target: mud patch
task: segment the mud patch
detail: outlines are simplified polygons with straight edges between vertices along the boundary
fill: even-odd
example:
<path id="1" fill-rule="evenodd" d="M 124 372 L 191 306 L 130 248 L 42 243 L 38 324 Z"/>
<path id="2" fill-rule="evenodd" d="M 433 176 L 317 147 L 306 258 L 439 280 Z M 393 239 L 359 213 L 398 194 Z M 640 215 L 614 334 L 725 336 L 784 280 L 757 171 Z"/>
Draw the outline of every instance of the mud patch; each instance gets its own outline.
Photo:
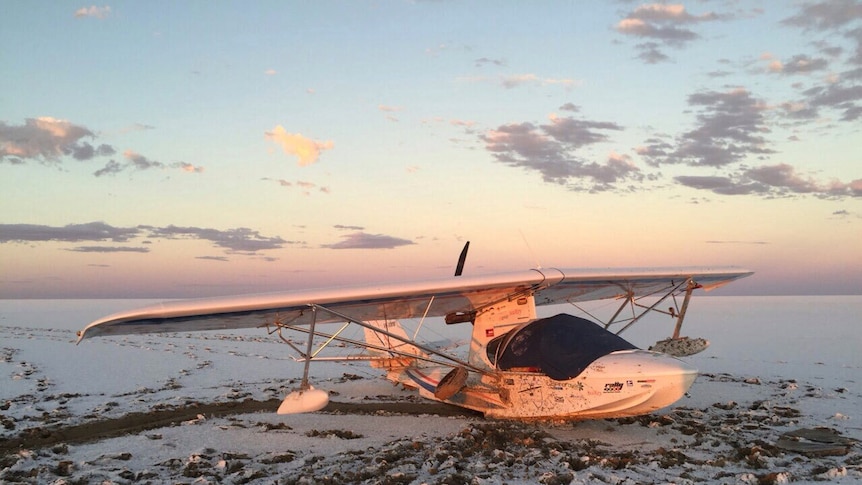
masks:
<path id="1" fill-rule="evenodd" d="M 255 400 L 246 400 L 241 402 L 207 403 L 195 403 L 185 406 L 159 410 L 146 413 L 131 413 L 119 418 L 93 421 L 79 425 L 60 427 L 36 427 L 27 429 L 12 438 L 0 439 L 0 455 L 16 452 L 20 449 L 40 449 L 60 443 L 78 444 L 107 439 L 183 423 L 194 424 L 207 417 L 217 417 L 258 412 L 271 412 L 279 407 L 280 400 L 259 401 Z M 330 402 L 322 412 L 341 414 L 405 414 L 412 415 L 431 414 L 443 416 L 472 416 L 476 413 L 444 404 L 429 402 L 345 403 Z M 278 429 L 280 425 L 264 424 L 271 429 Z"/>

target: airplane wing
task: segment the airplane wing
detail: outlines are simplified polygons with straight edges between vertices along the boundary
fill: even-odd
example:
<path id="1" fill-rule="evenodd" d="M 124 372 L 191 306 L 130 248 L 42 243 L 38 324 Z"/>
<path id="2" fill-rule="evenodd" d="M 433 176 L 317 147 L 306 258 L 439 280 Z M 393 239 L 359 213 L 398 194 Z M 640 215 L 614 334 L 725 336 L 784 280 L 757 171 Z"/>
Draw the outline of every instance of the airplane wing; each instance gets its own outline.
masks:
<path id="1" fill-rule="evenodd" d="M 314 312 L 313 304 L 361 320 L 399 319 L 444 316 L 449 314 L 473 312 L 507 299 L 533 293 L 537 305 L 544 305 L 624 297 L 640 297 L 671 289 L 691 278 L 704 289 L 709 290 L 750 275 L 750 271 L 731 268 L 697 268 L 609 270 L 560 269 L 543 268 L 519 272 L 483 276 L 455 277 L 442 280 L 360 287 L 275 293 L 203 299 L 171 301 L 135 310 L 117 313 L 91 323 L 79 333 L 78 342 L 90 337 L 129 334 L 237 329 L 262 327 L 275 322 L 294 325 L 343 321 L 330 312 Z"/>

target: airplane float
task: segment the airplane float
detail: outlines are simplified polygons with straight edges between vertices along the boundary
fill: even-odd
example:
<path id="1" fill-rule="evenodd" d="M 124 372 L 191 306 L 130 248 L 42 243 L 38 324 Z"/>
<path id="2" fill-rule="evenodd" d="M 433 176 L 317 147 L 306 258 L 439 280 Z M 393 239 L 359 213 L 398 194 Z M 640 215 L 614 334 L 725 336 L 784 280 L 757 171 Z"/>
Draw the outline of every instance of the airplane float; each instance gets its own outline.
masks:
<path id="1" fill-rule="evenodd" d="M 324 408 L 330 399 L 328 393 L 309 384 L 310 364 L 323 360 L 367 360 L 374 367 L 383 370 L 390 381 L 417 390 L 422 397 L 474 410 L 497 419 L 585 419 L 642 415 L 673 404 L 684 395 L 697 377 L 697 370 L 677 358 L 704 350 L 709 342 L 679 336 L 692 293 L 700 289 L 707 291 L 752 274 L 740 269 L 685 268 L 612 271 L 546 268 L 483 276 L 461 277 L 468 244 L 463 249 L 453 278 L 410 283 L 174 301 L 111 315 L 92 323 L 78 333 L 78 342 L 91 337 L 149 333 L 264 328 L 290 346 L 304 366 L 300 387 L 287 395 L 277 411 L 281 414 L 312 412 Z M 443 317 L 446 324 L 472 324 L 472 329 L 467 359 L 409 337 L 398 319 L 420 319 L 419 326 L 429 317 Z M 675 321 L 674 335 L 643 351 L 618 335 L 650 312 L 666 313 Z M 602 323 L 567 314 L 537 319 L 536 306 L 569 303 L 578 308 L 586 301 L 618 299 L 617 311 Z M 328 356 L 319 353 L 334 342 L 365 350 L 362 355 Z M 348 327 L 361 327 L 364 340 L 349 336 Z M 293 342 L 282 334 L 288 331 L 305 338 Z M 609 330 L 614 323 L 624 327 L 616 332 Z M 671 299 L 673 306 L 661 309 Z"/>

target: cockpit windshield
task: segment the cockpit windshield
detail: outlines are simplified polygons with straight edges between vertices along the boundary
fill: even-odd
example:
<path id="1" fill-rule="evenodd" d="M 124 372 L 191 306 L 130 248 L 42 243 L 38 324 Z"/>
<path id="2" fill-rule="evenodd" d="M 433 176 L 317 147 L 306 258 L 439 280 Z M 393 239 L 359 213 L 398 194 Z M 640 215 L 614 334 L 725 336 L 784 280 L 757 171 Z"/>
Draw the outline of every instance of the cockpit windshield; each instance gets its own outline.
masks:
<path id="1" fill-rule="evenodd" d="M 542 373 L 555 380 L 566 380 L 577 376 L 595 360 L 614 351 L 638 348 L 615 334 L 588 320 L 565 314 L 558 315 L 530 322 L 490 341 L 487 347 L 488 358 L 499 370 L 528 371 Z"/>

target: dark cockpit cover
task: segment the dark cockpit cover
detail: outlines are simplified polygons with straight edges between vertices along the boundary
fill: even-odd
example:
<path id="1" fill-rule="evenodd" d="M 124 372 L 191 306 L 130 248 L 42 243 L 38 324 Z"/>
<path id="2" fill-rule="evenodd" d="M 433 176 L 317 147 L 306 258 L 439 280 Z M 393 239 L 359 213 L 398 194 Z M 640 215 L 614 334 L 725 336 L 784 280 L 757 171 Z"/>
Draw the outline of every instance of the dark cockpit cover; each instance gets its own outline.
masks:
<path id="1" fill-rule="evenodd" d="M 538 320 L 489 342 L 488 352 L 493 362 L 494 354 L 498 356 L 497 367 L 502 370 L 509 370 L 517 368 L 526 368 L 537 369 L 554 380 L 566 380 L 577 376 L 591 363 L 597 359 L 614 351 L 636 349 L 634 345 L 589 320 L 565 314 L 560 314 L 555 316 Z M 501 352 L 497 350 L 504 341 L 506 346 Z"/>

